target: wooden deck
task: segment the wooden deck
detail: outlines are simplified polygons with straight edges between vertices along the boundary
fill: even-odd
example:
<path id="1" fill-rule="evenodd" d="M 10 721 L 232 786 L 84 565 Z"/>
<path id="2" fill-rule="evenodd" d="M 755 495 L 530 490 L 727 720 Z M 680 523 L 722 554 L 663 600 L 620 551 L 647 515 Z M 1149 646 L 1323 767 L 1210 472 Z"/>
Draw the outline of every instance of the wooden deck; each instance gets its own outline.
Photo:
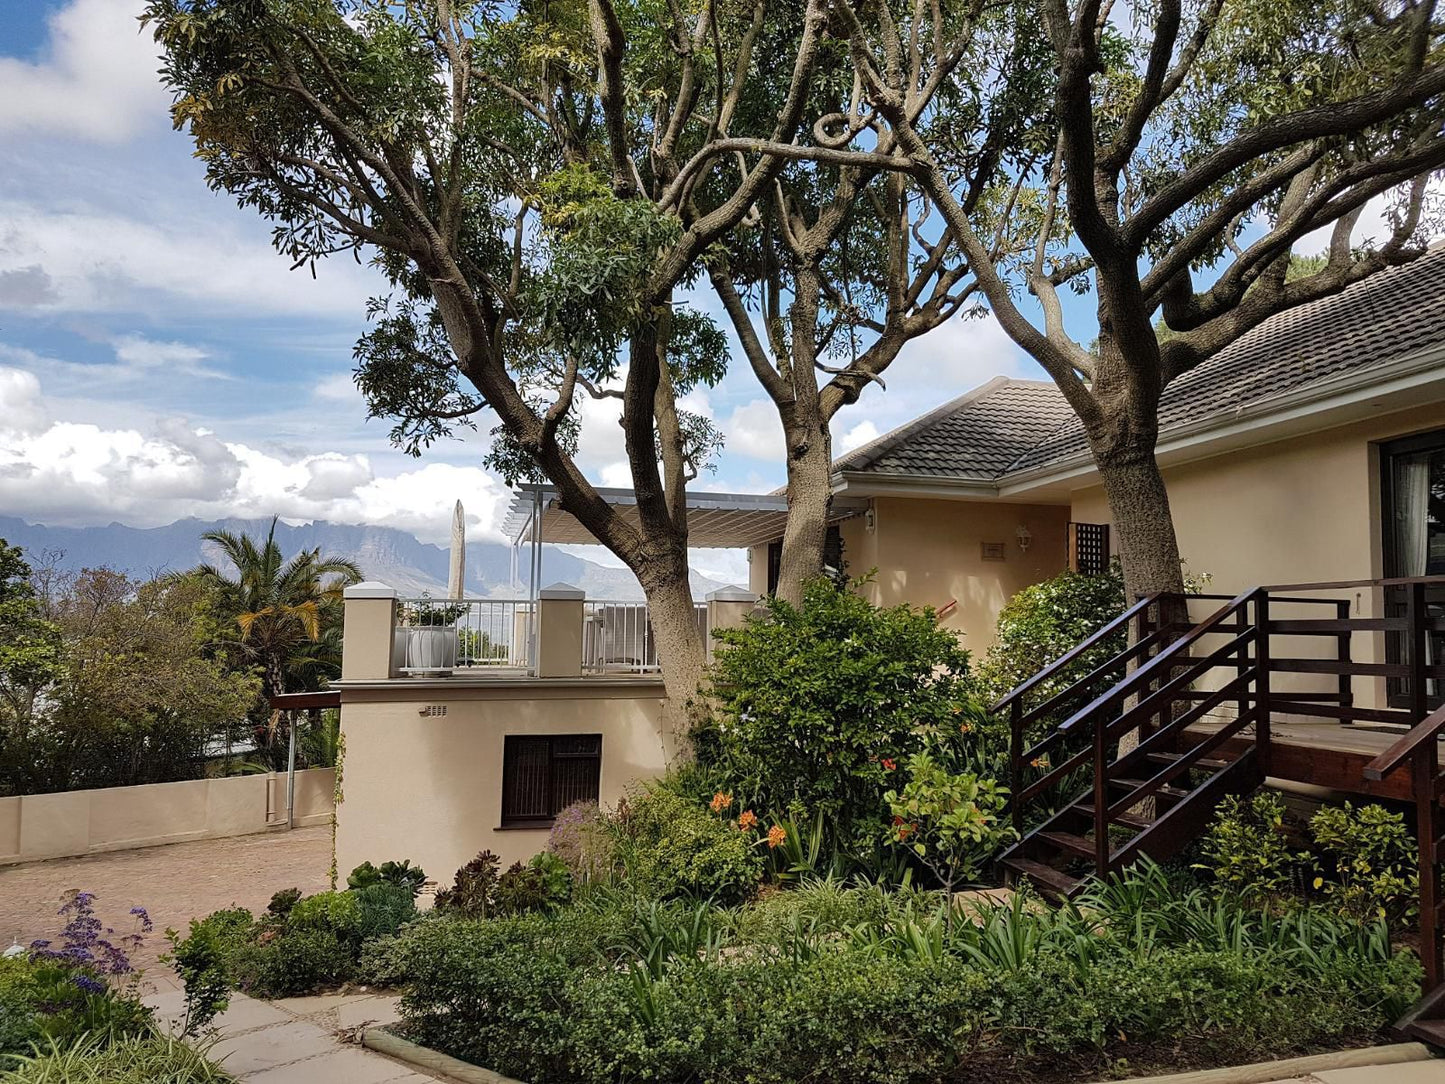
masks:
<path id="1" fill-rule="evenodd" d="M 1367 765 L 1391 747 L 1407 730 L 1399 727 L 1368 727 L 1327 722 L 1276 721 L 1271 724 L 1267 773 L 1270 778 L 1311 785 L 1351 794 L 1403 801 L 1413 800 L 1412 778 L 1409 772 L 1396 772 L 1379 781 L 1366 780 L 1364 772 Z M 1217 731 L 1224 722 L 1202 721 L 1188 729 L 1188 734 L 1195 742 Z M 1236 754 L 1255 744 L 1253 733 L 1243 733 L 1226 741 L 1224 748 Z"/>

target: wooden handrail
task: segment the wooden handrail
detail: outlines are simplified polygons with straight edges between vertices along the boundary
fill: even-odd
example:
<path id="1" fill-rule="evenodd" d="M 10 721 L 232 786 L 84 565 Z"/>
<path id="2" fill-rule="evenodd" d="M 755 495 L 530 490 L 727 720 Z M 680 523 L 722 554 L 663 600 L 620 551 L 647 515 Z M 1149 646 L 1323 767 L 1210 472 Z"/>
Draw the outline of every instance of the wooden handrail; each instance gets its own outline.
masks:
<path id="1" fill-rule="evenodd" d="M 339 708 L 341 704 L 341 690 L 323 690 L 321 691 L 275 694 L 268 698 L 269 706 L 274 710 L 298 710 L 316 708 Z"/>
<path id="2" fill-rule="evenodd" d="M 1156 601 L 1160 597 L 1156 594 L 1141 599 L 1059 658 L 1023 682 L 992 706 L 991 711 L 998 712 L 1045 680 L 1053 676 L 1086 651 L 1122 628 L 1127 628 L 1129 621 Z"/>
<path id="3" fill-rule="evenodd" d="M 1426 717 L 1365 767 L 1363 773 L 1367 780 L 1380 781 L 1407 761 L 1423 746 L 1438 739 L 1445 730 L 1445 705 Z"/>
<path id="4" fill-rule="evenodd" d="M 1080 679 L 1022 715 L 1021 722 L 1027 724 L 1035 721 L 1075 697 L 1102 677 L 1121 666 L 1127 665 L 1132 658 L 1146 651 L 1164 637 L 1164 630 L 1154 630 L 1144 637 L 1127 646 L 1125 650 L 1114 656 Z"/>
<path id="5" fill-rule="evenodd" d="M 1173 642 L 1130 674 L 1123 680 L 1092 701 L 1058 726 L 1060 730 L 1069 731 L 1101 709 L 1111 700 L 1124 698 L 1141 682 L 1151 679 L 1155 672 L 1203 636 L 1209 633 L 1248 602 L 1260 589 L 1252 588 L 1236 597 L 1179 639 Z"/>
<path id="6" fill-rule="evenodd" d="M 1264 586 L 1260 589 L 1268 592 L 1330 590 L 1367 587 L 1381 587 L 1404 586 L 1416 584 L 1445 586 L 1445 574 L 1431 576 L 1382 578 Z M 1286 600 L 1290 601 L 1309 601 L 1307 600 Z"/>

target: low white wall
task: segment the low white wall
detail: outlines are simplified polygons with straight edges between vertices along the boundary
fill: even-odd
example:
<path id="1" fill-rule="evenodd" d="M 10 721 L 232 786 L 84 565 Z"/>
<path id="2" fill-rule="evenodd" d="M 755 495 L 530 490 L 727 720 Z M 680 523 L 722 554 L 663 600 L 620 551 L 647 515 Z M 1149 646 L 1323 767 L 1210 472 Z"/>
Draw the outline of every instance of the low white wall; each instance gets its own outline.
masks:
<path id="1" fill-rule="evenodd" d="M 284 772 L 0 798 L 0 865 L 259 832 L 285 822 L 286 778 Z M 334 769 L 322 768 L 296 772 L 295 823 L 300 826 L 329 822 L 333 814 Z"/>

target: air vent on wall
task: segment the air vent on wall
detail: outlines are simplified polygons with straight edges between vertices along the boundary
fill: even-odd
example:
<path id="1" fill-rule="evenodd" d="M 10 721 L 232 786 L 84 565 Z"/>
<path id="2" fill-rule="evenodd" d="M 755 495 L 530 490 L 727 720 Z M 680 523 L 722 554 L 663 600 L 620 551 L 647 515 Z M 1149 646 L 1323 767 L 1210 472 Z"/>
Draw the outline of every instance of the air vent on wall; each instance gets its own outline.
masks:
<path id="1" fill-rule="evenodd" d="M 1006 543 L 1001 541 L 982 541 L 981 546 L 981 560 L 986 561 L 1004 561 L 1006 557 Z"/>
<path id="2" fill-rule="evenodd" d="M 425 706 L 420 709 L 419 714 L 424 717 L 434 717 L 447 716 L 447 705 L 434 704 Z"/>

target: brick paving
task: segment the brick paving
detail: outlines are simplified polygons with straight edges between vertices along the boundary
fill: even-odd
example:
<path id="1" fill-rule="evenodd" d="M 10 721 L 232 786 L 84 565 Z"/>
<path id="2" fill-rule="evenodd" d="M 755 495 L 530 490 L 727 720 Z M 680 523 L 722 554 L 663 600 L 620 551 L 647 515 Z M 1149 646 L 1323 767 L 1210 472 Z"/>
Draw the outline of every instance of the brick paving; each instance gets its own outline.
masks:
<path id="1" fill-rule="evenodd" d="M 158 989 L 171 989 L 170 972 L 155 960 L 168 947 L 162 934 L 168 926 L 184 931 L 190 919 L 233 905 L 262 911 L 276 890 L 295 886 L 307 894 L 329 888 L 331 828 L 324 825 L 291 830 L 184 843 L 0 867 L 0 949 L 16 940 L 23 945 L 42 937 L 54 938 L 63 922 L 55 915 L 64 893 L 73 887 L 95 894 L 97 915 L 120 933 L 131 932 L 134 920 L 127 914 L 132 906 L 145 906 L 155 923 L 155 931 L 133 958 Z"/>

